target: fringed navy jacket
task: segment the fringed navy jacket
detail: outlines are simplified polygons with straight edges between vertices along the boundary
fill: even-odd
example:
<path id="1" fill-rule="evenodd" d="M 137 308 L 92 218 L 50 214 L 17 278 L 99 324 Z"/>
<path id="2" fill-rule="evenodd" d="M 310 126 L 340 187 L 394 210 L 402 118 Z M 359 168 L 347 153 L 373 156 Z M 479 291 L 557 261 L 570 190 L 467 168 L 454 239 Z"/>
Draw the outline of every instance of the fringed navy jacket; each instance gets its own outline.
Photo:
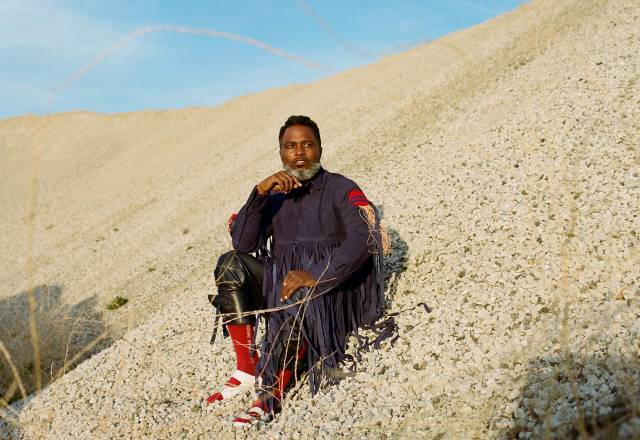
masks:
<path id="1" fill-rule="evenodd" d="M 347 337 L 363 325 L 371 325 L 382 315 L 384 304 L 384 291 L 383 256 L 377 214 L 372 226 L 365 213 L 373 207 L 358 186 L 351 180 L 341 175 L 321 169 L 314 178 L 287 194 L 277 192 L 263 197 L 254 189 L 246 203 L 239 212 L 232 231 L 234 250 L 256 253 L 265 265 L 263 292 L 265 297 L 264 307 L 278 310 L 267 314 L 265 336 L 258 368 L 262 378 L 262 386 L 269 387 L 275 383 L 278 365 L 275 353 L 278 339 L 289 333 L 293 317 L 303 322 L 302 334 L 308 345 L 307 360 L 311 389 L 313 394 L 344 358 Z M 304 289 L 303 302 L 287 307 L 292 301 L 282 302 L 280 298 L 281 283 L 290 270 L 307 270 L 318 282 L 314 288 Z"/>

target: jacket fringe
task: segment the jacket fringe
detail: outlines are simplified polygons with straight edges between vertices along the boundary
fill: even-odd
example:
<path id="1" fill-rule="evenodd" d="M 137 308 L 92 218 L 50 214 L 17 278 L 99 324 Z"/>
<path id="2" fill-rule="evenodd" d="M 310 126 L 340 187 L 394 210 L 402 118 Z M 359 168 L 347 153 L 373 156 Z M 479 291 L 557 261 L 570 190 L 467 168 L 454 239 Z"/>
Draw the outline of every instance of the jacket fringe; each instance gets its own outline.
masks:
<path id="1" fill-rule="evenodd" d="M 261 389 L 271 391 L 275 384 L 281 360 L 295 323 L 301 324 L 301 334 L 307 344 L 306 363 L 310 388 L 313 396 L 325 382 L 333 382 L 341 363 L 345 358 L 346 343 L 350 334 L 357 334 L 358 328 L 372 325 L 381 317 L 384 310 L 384 294 L 383 249 L 385 241 L 381 233 L 379 216 L 375 215 L 375 226 L 370 228 L 373 240 L 369 243 L 371 258 L 358 270 L 349 276 L 347 280 L 335 288 L 323 291 L 321 285 L 303 289 L 302 301 L 283 310 L 270 312 L 265 318 L 266 322 L 265 335 L 257 370 L 261 380 Z M 287 304 L 280 301 L 280 283 L 290 270 L 305 270 L 318 261 L 330 261 L 331 252 L 341 243 L 315 241 L 284 244 L 272 244 L 271 249 L 264 245 L 260 252 L 265 263 L 265 277 L 264 288 L 268 309 L 277 308 Z M 273 408 L 272 398 L 268 405 Z"/>

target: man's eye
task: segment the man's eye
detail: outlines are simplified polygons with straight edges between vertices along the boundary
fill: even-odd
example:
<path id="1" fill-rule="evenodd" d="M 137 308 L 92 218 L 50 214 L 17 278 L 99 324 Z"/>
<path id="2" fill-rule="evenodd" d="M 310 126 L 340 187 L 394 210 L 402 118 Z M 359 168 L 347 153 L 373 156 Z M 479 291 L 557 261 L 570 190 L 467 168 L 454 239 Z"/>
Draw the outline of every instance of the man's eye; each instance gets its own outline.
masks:
<path id="1" fill-rule="evenodd" d="M 313 144 L 309 142 L 307 142 L 302 145 L 306 148 L 311 148 Z"/>

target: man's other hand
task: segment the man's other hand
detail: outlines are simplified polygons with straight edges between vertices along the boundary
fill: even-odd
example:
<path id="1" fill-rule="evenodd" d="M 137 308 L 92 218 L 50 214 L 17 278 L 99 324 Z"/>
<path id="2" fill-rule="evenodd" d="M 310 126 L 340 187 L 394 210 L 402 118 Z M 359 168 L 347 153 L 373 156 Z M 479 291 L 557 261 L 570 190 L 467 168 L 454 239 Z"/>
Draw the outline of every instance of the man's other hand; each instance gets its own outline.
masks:
<path id="1" fill-rule="evenodd" d="M 280 295 L 282 301 L 289 299 L 296 291 L 298 289 L 304 287 L 313 287 L 317 282 L 309 272 L 302 270 L 291 270 L 286 276 L 283 282 Z"/>
<path id="2" fill-rule="evenodd" d="M 287 193 L 294 189 L 302 186 L 301 182 L 295 177 L 283 171 L 280 171 L 259 182 L 256 187 L 258 194 L 263 195 L 267 195 L 272 191 Z"/>

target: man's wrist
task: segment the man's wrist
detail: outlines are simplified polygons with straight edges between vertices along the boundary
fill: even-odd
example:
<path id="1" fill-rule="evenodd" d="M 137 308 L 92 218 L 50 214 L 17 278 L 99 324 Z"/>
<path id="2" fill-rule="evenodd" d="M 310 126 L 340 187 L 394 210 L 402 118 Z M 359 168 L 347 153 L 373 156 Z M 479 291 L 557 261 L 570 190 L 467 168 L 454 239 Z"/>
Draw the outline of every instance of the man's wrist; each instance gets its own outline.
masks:
<path id="1" fill-rule="evenodd" d="M 255 190 L 256 194 L 260 196 L 265 196 L 269 195 L 269 191 L 265 191 L 263 192 L 259 186 L 260 185 L 256 185 Z"/>
<path id="2" fill-rule="evenodd" d="M 264 197 L 269 195 L 269 191 L 264 191 L 264 192 L 260 190 L 260 185 L 256 185 L 255 190 L 257 195 Z"/>
<path id="3" fill-rule="evenodd" d="M 309 271 L 307 270 L 301 270 L 301 272 L 303 272 L 308 280 L 308 282 L 309 284 L 304 287 L 312 287 L 317 281 L 316 277 Z"/>

